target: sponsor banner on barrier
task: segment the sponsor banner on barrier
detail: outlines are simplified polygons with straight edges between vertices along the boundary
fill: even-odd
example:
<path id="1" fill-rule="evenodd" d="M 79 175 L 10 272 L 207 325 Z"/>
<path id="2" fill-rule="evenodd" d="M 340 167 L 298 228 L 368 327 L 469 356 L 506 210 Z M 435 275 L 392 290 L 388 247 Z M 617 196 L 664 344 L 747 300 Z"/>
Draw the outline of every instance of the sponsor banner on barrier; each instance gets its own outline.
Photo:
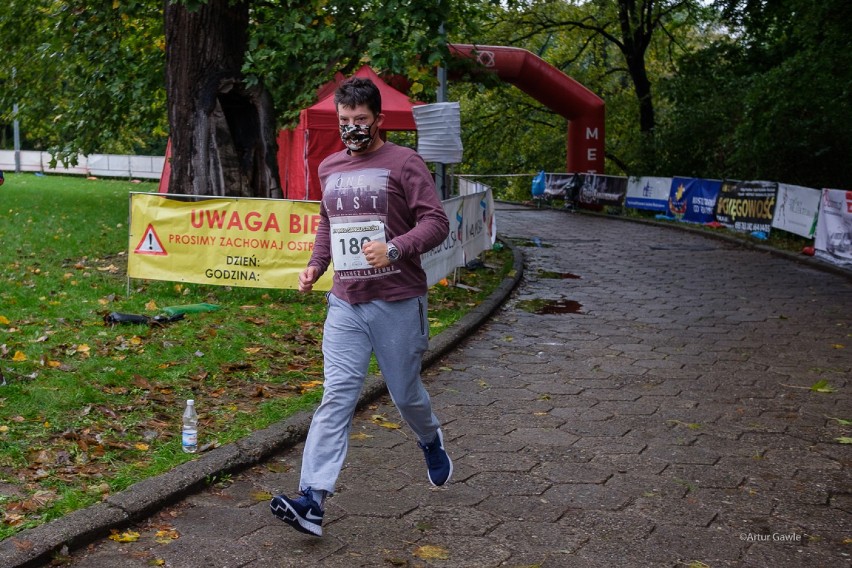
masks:
<path id="1" fill-rule="evenodd" d="M 821 195 L 821 191 L 817 189 L 779 183 L 777 193 L 775 212 L 772 222 L 772 227 L 808 238 L 813 238 L 815 232 Z"/>
<path id="2" fill-rule="evenodd" d="M 462 222 L 464 233 L 461 239 L 464 253 L 464 263 L 469 262 L 474 259 L 482 252 L 492 247 L 491 227 L 493 219 L 493 202 L 490 191 L 480 193 L 464 196 L 463 203 Z"/>
<path id="3" fill-rule="evenodd" d="M 230 198 L 206 198 L 160 194 L 132 193 L 128 265 L 128 276 L 134 278 L 261 288 L 298 288 L 298 275 L 308 263 L 319 221 L 319 203 L 276 199 Z M 332 283 L 330 270 L 313 287 L 318 290 L 329 290 Z"/>
<path id="4" fill-rule="evenodd" d="M 455 268 L 463 266 L 484 251 L 490 249 L 496 238 L 494 203 L 491 189 L 476 193 L 460 196 L 443 201 L 444 209 L 450 224 L 450 233 L 441 245 L 421 255 L 421 264 L 427 275 L 427 285 L 431 286 L 443 279 Z"/>
<path id="5" fill-rule="evenodd" d="M 702 224 L 714 221 L 714 211 L 716 203 L 722 184 L 719 180 L 674 177 L 671 183 L 666 214 L 682 221 Z"/>
<path id="6" fill-rule="evenodd" d="M 742 181 L 740 182 L 723 184 L 716 202 L 715 213 L 716 220 L 729 229 L 745 232 L 762 232 L 768 235 L 771 229 L 776 200 L 777 182 L 763 181 Z"/>
<path id="7" fill-rule="evenodd" d="M 815 233 L 815 242 L 816 256 L 822 259 L 838 265 L 852 265 L 852 191 L 848 191 L 829 189 L 823 189 L 817 225 Z"/>
<path id="8" fill-rule="evenodd" d="M 627 181 L 627 188 L 626 193 L 625 206 L 631 208 L 655 211 L 666 211 L 671 187 L 672 179 L 664 177 L 630 177 Z"/>
<path id="9" fill-rule="evenodd" d="M 627 179 L 623 177 L 589 174 L 583 174 L 582 179 L 582 184 L 579 188 L 575 201 L 580 204 L 591 205 L 619 205 L 623 204 L 627 188 Z"/>
<path id="10" fill-rule="evenodd" d="M 450 229 L 447 238 L 440 245 L 421 255 L 421 265 L 427 276 L 427 286 L 431 287 L 444 278 L 456 268 L 464 265 L 464 253 L 462 247 L 461 237 L 464 232 L 461 217 L 456 217 L 455 212 L 463 207 L 463 196 L 447 199 L 442 202 L 446 214 L 449 220 Z"/>
<path id="11" fill-rule="evenodd" d="M 583 176 L 579 174 L 563 173 L 545 173 L 545 184 L 544 195 L 551 198 L 560 198 L 569 201 L 575 201 L 581 184 L 582 184 Z"/>
<path id="12" fill-rule="evenodd" d="M 245 198 L 213 198 L 163 194 L 131 193 L 128 276 L 134 278 L 244 287 L 298 289 L 298 275 L 309 262 L 319 221 L 320 202 Z M 491 247 L 496 236 L 493 198 L 490 190 L 445 200 L 443 205 L 450 222 L 450 234 L 442 244 L 420 256 L 429 286 L 434 285 L 453 270 Z M 328 270 L 314 286 L 317 291 L 331 289 L 333 270 Z"/>

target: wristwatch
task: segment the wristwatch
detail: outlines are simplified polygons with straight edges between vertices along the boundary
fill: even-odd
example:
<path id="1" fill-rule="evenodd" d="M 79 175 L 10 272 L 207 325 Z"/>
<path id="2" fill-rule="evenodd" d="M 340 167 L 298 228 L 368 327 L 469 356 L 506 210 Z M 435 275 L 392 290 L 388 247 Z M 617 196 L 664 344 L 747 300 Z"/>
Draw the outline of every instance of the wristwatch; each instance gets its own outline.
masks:
<path id="1" fill-rule="evenodd" d="M 390 263 L 394 263 L 398 261 L 400 257 L 400 252 L 396 246 L 391 243 L 387 243 L 387 251 L 386 255 Z"/>

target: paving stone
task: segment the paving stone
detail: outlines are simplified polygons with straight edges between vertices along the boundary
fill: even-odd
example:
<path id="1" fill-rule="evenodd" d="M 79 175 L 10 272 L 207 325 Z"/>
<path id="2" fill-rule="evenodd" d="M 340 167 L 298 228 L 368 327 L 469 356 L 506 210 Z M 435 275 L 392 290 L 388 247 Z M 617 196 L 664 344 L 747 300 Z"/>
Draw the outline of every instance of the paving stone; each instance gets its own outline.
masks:
<path id="1" fill-rule="evenodd" d="M 520 472 L 512 476 L 508 476 L 503 472 L 480 472 L 465 480 L 465 485 L 472 488 L 497 495 L 515 495 L 538 496 L 551 487 L 553 483 L 531 472 Z"/>
<path id="2" fill-rule="evenodd" d="M 575 410 L 570 414 L 573 419 L 567 420 L 558 428 L 579 437 L 602 438 L 618 438 L 624 436 L 630 432 L 632 428 L 626 421 L 620 418 L 613 418 L 609 420 L 590 422 L 587 420 L 576 419 L 578 412 Z M 552 414 L 556 414 L 559 410 L 554 410 Z M 597 443 L 602 442 L 598 439 Z"/>
<path id="3" fill-rule="evenodd" d="M 611 470 L 604 467 L 587 463 L 582 463 L 560 462 L 542 463 L 536 470 L 535 474 L 556 484 L 591 484 L 603 484 L 615 473 Z"/>
<path id="4" fill-rule="evenodd" d="M 555 485 L 543 493 L 542 498 L 550 505 L 561 507 L 564 513 L 574 509 L 588 509 L 619 510 L 625 507 L 630 501 L 629 496 L 620 491 L 608 488 L 601 484 L 579 483 L 564 483 Z"/>
<path id="5" fill-rule="evenodd" d="M 647 444 L 639 440 L 627 440 L 623 438 L 597 437 L 586 437 L 577 441 L 573 446 L 580 448 L 587 448 L 595 450 L 599 454 L 626 454 L 635 455 L 641 453 L 647 448 Z"/>
<path id="6" fill-rule="evenodd" d="M 420 507 L 403 517 L 401 522 L 421 532 L 427 540 L 433 534 L 444 534 L 482 536 L 490 532 L 502 522 L 501 518 L 492 514 L 469 507 L 465 507 L 456 504 L 444 507 L 436 506 Z"/>
<path id="7" fill-rule="evenodd" d="M 462 458 L 454 461 L 456 463 L 463 464 L 475 471 L 524 472 L 528 472 L 536 465 L 536 461 L 531 457 L 515 452 L 511 453 L 507 452 L 470 452 Z"/>
<path id="8" fill-rule="evenodd" d="M 576 552 L 588 537 L 570 523 L 562 521 L 555 523 L 523 522 L 502 525 L 490 533 L 489 537 L 502 544 L 512 552 L 507 566 L 564 566 L 570 562 L 571 555 Z"/>
<path id="9" fill-rule="evenodd" d="M 713 465 L 717 463 L 721 457 L 718 453 L 700 448 L 677 446 L 651 446 L 644 454 L 672 464 L 694 464 Z"/>

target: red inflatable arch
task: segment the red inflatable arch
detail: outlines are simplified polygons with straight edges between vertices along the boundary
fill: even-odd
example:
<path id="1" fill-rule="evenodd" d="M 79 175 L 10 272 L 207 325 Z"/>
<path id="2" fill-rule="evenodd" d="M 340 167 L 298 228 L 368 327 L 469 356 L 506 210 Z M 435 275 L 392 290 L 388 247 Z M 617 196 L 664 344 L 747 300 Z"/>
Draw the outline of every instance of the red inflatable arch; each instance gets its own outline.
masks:
<path id="1" fill-rule="evenodd" d="M 520 48 L 501 46 L 481 46 L 465 44 L 449 44 L 450 51 L 456 57 L 473 59 L 487 69 L 494 72 L 503 80 L 514 85 L 544 105 L 568 119 L 566 171 L 570 173 L 604 173 L 605 106 L 603 100 L 578 82 L 527 50 Z"/>

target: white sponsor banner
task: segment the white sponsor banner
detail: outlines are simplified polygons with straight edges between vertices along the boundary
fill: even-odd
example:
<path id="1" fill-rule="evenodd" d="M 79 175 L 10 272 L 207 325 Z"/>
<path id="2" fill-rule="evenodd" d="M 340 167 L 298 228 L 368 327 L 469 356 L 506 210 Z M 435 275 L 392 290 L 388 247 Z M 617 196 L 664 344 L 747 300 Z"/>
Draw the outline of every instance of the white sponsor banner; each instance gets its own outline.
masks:
<path id="1" fill-rule="evenodd" d="M 815 242 L 816 256 L 822 259 L 838 265 L 852 265 L 852 192 L 832 189 L 823 189 L 815 236 Z"/>
<path id="2" fill-rule="evenodd" d="M 491 222 L 493 218 L 493 200 L 489 199 L 491 192 L 487 191 L 468 195 L 463 197 L 463 206 L 462 221 L 464 232 L 462 239 L 465 263 L 469 262 L 474 259 L 482 252 L 492 247 L 491 234 Z"/>
<path id="3" fill-rule="evenodd" d="M 421 255 L 421 264 L 427 276 L 427 286 L 431 287 L 444 278 L 457 267 L 464 265 L 464 257 L 459 235 L 460 220 L 455 219 L 454 213 L 461 204 L 463 197 L 454 197 L 442 202 L 446 214 L 450 222 L 450 229 L 449 234 L 443 243 Z"/>
<path id="4" fill-rule="evenodd" d="M 421 264 L 427 276 L 427 285 L 431 286 L 443 279 L 456 268 L 463 266 L 484 251 L 490 249 L 496 239 L 496 224 L 493 197 L 490 189 L 482 192 L 451 198 L 442 202 L 446 214 L 450 224 L 449 235 L 442 244 L 421 256 Z"/>
<path id="5" fill-rule="evenodd" d="M 625 206 L 630 208 L 657 211 L 666 211 L 669 196 L 671 187 L 672 179 L 664 177 L 628 177 Z"/>
<path id="6" fill-rule="evenodd" d="M 814 236 L 819 209 L 821 194 L 820 190 L 800 186 L 778 183 L 777 198 L 774 215 L 772 222 L 772 227 L 812 239 Z"/>

